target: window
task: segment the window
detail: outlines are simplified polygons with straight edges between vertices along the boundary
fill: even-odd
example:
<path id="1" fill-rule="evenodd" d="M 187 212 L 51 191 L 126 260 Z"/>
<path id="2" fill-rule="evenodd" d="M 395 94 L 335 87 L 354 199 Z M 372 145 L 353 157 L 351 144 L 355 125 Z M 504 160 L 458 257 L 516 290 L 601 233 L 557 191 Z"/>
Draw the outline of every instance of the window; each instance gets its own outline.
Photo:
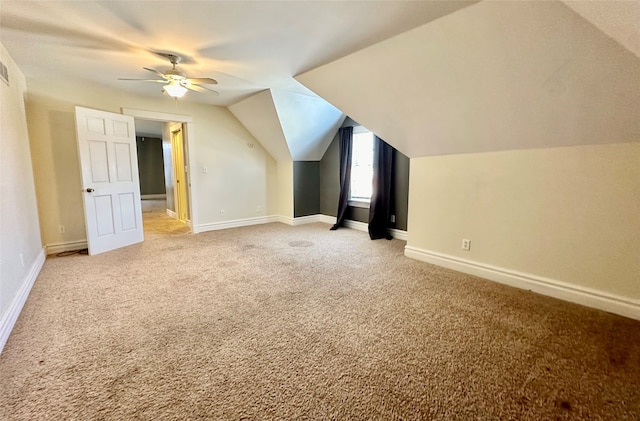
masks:
<path id="1" fill-rule="evenodd" d="M 351 170 L 350 202 L 349 205 L 356 206 L 360 205 L 367 207 L 370 201 L 372 192 L 373 165 L 374 149 L 373 134 L 362 126 L 356 126 L 353 130 L 352 165 Z"/>

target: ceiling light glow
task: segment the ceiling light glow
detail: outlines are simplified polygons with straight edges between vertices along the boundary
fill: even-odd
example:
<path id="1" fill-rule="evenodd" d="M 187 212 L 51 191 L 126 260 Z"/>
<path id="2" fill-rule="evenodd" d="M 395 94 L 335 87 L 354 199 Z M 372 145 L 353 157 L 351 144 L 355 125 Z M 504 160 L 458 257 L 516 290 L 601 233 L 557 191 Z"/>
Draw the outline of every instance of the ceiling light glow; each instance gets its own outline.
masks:
<path id="1" fill-rule="evenodd" d="M 172 97 L 176 98 L 180 98 L 186 93 L 188 89 L 176 82 L 171 82 L 171 83 L 164 86 L 164 90 Z"/>

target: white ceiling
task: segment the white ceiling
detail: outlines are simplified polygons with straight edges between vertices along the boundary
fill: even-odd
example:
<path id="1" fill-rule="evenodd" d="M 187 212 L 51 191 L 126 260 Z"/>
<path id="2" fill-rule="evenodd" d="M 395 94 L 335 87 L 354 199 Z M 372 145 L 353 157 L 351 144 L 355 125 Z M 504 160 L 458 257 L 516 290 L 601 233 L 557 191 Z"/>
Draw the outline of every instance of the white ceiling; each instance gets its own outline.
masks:
<path id="1" fill-rule="evenodd" d="M 117 78 L 148 78 L 152 75 L 141 67 L 149 67 L 163 70 L 170 67 L 169 62 L 151 53 L 155 51 L 177 53 L 185 58 L 181 68 L 190 77 L 212 77 L 218 80 L 218 96 L 190 91 L 183 100 L 226 106 L 233 104 L 259 91 L 270 88 L 310 95 L 310 91 L 294 80 L 293 76 L 448 14 L 474 2 L 426 1 L 202 1 L 111 1 L 107 2 L 69 1 L 2 1 L 0 9 L 0 39 L 28 79 L 52 80 L 72 78 L 144 95 L 161 95 L 160 84 L 121 81 Z"/>
<path id="2" fill-rule="evenodd" d="M 640 59 L 561 2 L 522 1 L 504 2 L 485 1 L 474 5 L 299 75 L 297 79 L 406 155 L 412 157 L 592 144 L 640 141 Z"/>
<path id="3" fill-rule="evenodd" d="M 317 161 L 321 159 L 345 118 L 343 113 L 319 97 L 277 90 L 269 89 L 256 94 L 229 107 L 229 109 L 236 117 L 277 161 Z"/>
<path id="4" fill-rule="evenodd" d="M 640 1 L 636 0 L 626 1 L 569 1 L 565 0 L 564 3 L 587 20 L 632 52 L 638 57 L 640 57 Z"/>
<path id="5" fill-rule="evenodd" d="M 136 119 L 135 122 L 136 135 L 152 135 L 161 138 L 164 126 L 164 122 L 158 121 L 146 120 L 140 119 Z"/>

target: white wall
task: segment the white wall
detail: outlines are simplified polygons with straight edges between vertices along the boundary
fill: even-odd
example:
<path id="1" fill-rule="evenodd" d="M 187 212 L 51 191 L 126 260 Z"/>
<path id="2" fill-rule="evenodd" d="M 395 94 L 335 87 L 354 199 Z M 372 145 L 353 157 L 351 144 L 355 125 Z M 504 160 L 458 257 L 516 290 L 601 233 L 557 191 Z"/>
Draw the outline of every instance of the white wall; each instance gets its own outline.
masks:
<path id="1" fill-rule="evenodd" d="M 172 100 L 159 94 L 157 98 L 145 98 L 96 86 L 84 85 L 79 81 L 70 84 L 60 81 L 55 84 L 30 79 L 27 110 L 43 239 L 46 246 L 86 240 L 80 188 L 80 175 L 77 155 L 73 108 L 77 105 L 119 113 L 123 107 L 164 113 L 190 115 L 194 120 L 189 134 L 191 165 L 191 178 L 193 193 L 197 198 L 194 214 L 198 216 L 197 224 L 204 225 L 274 214 L 275 210 L 270 197 L 276 195 L 277 184 L 275 178 L 276 162 L 226 108 Z M 66 231 L 63 235 L 58 230 L 58 225 L 65 225 Z M 207 166 L 208 172 L 203 174 L 202 167 Z M 220 215 L 220 208 L 226 212 Z M 257 213 L 258 205 L 262 210 Z"/>
<path id="2" fill-rule="evenodd" d="M 426 253 L 423 257 L 438 255 L 452 261 L 463 259 L 480 265 L 523 274 L 527 277 L 565 286 L 569 289 L 607 297 L 620 302 L 638 306 L 626 315 L 640 318 L 640 143 L 622 143 L 609 145 L 596 145 L 416 158 L 411 159 L 410 174 L 408 249 Z M 472 240 L 471 251 L 463 251 L 460 244 L 463 238 Z M 453 266 L 467 272 L 465 266 Z"/>
<path id="3" fill-rule="evenodd" d="M 24 103 L 25 82 L 24 77 L 1 43 L 0 45 L 0 59 L 8 67 L 10 87 L 0 80 L 0 199 L 2 203 L 0 207 L 0 352 L 3 347 L 33 282 L 45 260 L 40 238 L 36 199 Z"/>

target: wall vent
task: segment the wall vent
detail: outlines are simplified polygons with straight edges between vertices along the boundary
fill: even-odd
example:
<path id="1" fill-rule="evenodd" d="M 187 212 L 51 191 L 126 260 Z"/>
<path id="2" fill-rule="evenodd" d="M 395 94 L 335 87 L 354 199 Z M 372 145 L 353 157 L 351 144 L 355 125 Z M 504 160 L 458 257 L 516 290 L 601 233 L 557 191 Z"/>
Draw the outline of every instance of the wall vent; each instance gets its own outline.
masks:
<path id="1" fill-rule="evenodd" d="M 9 87 L 9 79 L 8 70 L 7 66 L 4 65 L 4 63 L 0 62 L 0 79 L 2 79 Z"/>

